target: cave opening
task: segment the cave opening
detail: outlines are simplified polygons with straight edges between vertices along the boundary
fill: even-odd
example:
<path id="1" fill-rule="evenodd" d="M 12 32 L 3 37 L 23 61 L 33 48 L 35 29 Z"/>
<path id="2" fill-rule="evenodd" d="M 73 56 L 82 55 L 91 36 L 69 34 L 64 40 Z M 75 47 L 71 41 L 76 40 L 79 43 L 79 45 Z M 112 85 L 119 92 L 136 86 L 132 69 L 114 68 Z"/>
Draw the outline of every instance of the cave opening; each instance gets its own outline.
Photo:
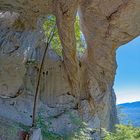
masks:
<path id="1" fill-rule="evenodd" d="M 122 113 L 121 114 L 121 118 L 120 122 L 126 124 L 131 123 L 135 126 L 138 126 L 138 119 L 140 120 L 140 111 L 140 36 L 138 36 L 138 37 L 127 43 L 128 44 L 123 45 L 118 49 L 116 54 L 117 64 L 118 65 L 115 80 L 114 89 L 116 94 L 117 104 L 119 106 L 121 106 L 121 111 L 120 109 L 118 114 Z"/>

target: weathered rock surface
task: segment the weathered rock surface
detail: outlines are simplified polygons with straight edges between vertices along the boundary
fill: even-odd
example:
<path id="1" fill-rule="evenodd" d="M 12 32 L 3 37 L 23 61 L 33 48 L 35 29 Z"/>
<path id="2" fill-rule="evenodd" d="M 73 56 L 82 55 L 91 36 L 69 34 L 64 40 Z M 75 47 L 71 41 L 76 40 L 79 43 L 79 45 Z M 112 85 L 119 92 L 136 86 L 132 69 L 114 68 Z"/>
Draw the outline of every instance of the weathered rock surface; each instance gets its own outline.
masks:
<path id="1" fill-rule="evenodd" d="M 46 16 L 53 13 L 57 18 L 57 24 L 63 49 L 63 61 L 50 49 L 45 60 L 41 81 L 40 92 L 41 92 L 40 101 L 38 107 L 42 109 L 46 119 L 51 125 L 50 130 L 61 135 L 69 134 L 78 129 L 76 124 L 74 124 L 71 118 L 71 114 L 81 118 L 87 123 L 90 128 L 97 128 L 99 131 L 95 133 L 91 132 L 91 137 L 97 140 L 101 134 L 100 130 L 102 127 L 110 130 L 114 130 L 114 124 L 117 123 L 117 119 L 115 103 L 115 94 L 113 90 L 113 86 L 116 69 L 115 50 L 121 45 L 131 40 L 140 34 L 140 0 L 80 0 L 31 0 L 33 1 L 25 0 L 0 0 L 0 83 L 0 116 L 15 121 L 20 122 L 27 125 L 31 125 L 33 103 L 38 71 L 43 52 L 45 46 L 43 39 L 42 23 Z M 87 44 L 87 48 L 85 53 L 79 61 L 76 51 L 76 45 L 74 29 L 74 22 L 77 11 L 79 12 L 81 28 Z M 80 108 L 76 107 L 78 102 Z"/>
<path id="2" fill-rule="evenodd" d="M 30 136 L 29 140 L 42 140 L 41 129 L 33 129 L 30 135 Z"/>

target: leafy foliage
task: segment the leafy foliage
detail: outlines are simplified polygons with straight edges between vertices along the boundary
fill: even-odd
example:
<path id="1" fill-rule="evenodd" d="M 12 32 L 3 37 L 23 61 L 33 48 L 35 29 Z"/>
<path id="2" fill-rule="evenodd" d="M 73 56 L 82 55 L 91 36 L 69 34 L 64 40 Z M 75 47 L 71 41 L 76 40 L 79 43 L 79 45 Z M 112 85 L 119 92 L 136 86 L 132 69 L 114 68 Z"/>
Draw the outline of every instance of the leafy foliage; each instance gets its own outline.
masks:
<path id="1" fill-rule="evenodd" d="M 86 123 L 82 121 L 79 117 L 76 116 L 72 113 L 68 111 L 69 112 L 65 112 L 69 115 L 69 117 L 72 123 L 76 125 L 79 128 L 75 130 L 75 131 L 68 135 L 62 136 L 59 135 L 48 130 L 51 128 L 51 124 L 49 120 L 45 121 L 45 116 L 42 115 L 44 114 L 41 110 L 38 115 L 38 118 L 36 120 L 36 128 L 41 128 L 43 139 L 46 140 L 46 139 L 49 140 L 92 140 L 92 139 L 89 134 L 89 132 L 93 131 L 92 129 L 88 127 Z"/>
<path id="2" fill-rule="evenodd" d="M 125 125 L 119 124 L 121 125 L 116 125 L 116 132 L 114 133 L 106 132 L 106 138 L 105 136 L 104 140 L 140 140 L 140 128 L 137 128 L 130 125 Z"/>
<path id="3" fill-rule="evenodd" d="M 52 132 L 49 131 L 49 127 L 50 127 L 49 123 L 46 123 L 45 119 L 42 114 L 43 113 L 39 112 L 38 117 L 36 120 L 36 127 L 41 129 L 42 135 L 44 140 L 47 140 L 45 139 L 50 140 L 63 140 L 61 136 Z"/>
<path id="4" fill-rule="evenodd" d="M 76 16 L 76 19 L 74 27 L 75 27 L 75 31 L 76 43 L 77 51 L 79 55 L 82 55 L 84 53 L 85 49 L 85 43 L 86 45 L 84 37 L 80 29 L 80 22 L 78 21 L 80 21 L 78 16 Z"/>
<path id="5" fill-rule="evenodd" d="M 60 56 L 62 56 L 62 49 L 60 40 L 58 32 L 58 28 L 56 26 L 56 17 L 52 15 L 48 16 L 47 20 L 44 22 L 43 27 L 46 38 L 47 40 L 51 33 L 51 31 L 55 26 L 55 33 L 53 37 L 53 39 L 50 43 L 50 47 Z"/>
<path id="6" fill-rule="evenodd" d="M 79 55 L 83 54 L 84 50 L 85 50 L 85 46 L 83 45 L 85 45 L 84 36 L 83 36 L 81 31 L 80 28 L 79 22 L 79 18 L 77 15 L 76 20 L 74 26 L 75 27 L 75 31 L 76 41 L 77 51 Z M 61 43 L 58 32 L 58 28 L 56 27 L 55 30 L 55 34 L 52 41 L 51 40 L 50 47 L 60 56 L 62 56 L 62 48 Z M 52 15 L 48 16 L 47 20 L 44 22 L 43 27 L 45 34 L 47 40 L 48 38 L 48 37 L 51 33 L 52 27 L 53 29 L 55 25 L 56 26 L 56 17 Z"/>
<path id="7" fill-rule="evenodd" d="M 90 137 L 90 132 L 94 131 L 96 131 L 88 127 L 87 123 L 86 123 L 81 120 L 82 119 L 76 116 L 72 113 L 68 112 L 70 113 L 68 113 L 71 120 L 73 124 L 74 124 L 79 127 L 78 128 L 75 132 L 74 132 L 71 134 L 64 137 L 64 140 L 92 140 L 91 135 Z"/>

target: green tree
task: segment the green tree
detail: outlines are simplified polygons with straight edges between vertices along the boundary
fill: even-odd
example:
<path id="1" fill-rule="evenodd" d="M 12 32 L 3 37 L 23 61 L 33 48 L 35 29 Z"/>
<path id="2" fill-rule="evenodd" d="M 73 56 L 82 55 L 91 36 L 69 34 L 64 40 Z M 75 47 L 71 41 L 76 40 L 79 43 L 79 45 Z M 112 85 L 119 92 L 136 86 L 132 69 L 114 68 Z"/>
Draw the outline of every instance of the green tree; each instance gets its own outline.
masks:
<path id="1" fill-rule="evenodd" d="M 79 18 L 80 17 L 76 16 L 75 24 L 74 25 L 75 31 L 76 43 L 77 51 L 79 55 L 83 54 L 85 49 L 85 43 L 86 45 L 84 38 L 84 37 L 80 29 L 80 25 Z M 55 28 L 55 33 L 53 39 L 50 43 L 50 48 L 54 50 L 59 56 L 62 56 L 62 47 L 58 32 L 58 28 Z M 47 40 L 47 36 L 48 37 L 50 33 L 52 28 L 53 28 L 54 24 L 56 24 L 56 17 L 52 15 L 48 16 L 47 20 L 44 22 L 43 27 L 46 38 Z"/>
<path id="2" fill-rule="evenodd" d="M 55 32 L 53 38 L 50 43 L 50 48 L 54 50 L 59 56 L 62 56 L 62 48 L 61 43 L 58 32 L 58 29 L 57 26 L 54 31 Z M 54 26 L 56 26 L 56 17 L 52 15 L 51 15 L 49 16 L 48 16 L 47 20 L 44 22 L 43 27 L 46 39 L 47 40 L 49 35 L 50 35 L 52 28 L 54 28 Z"/>
<path id="3" fill-rule="evenodd" d="M 78 55 L 82 55 L 84 53 L 86 46 L 84 45 L 86 45 L 84 37 L 84 35 L 83 35 L 81 30 L 80 29 L 80 21 L 79 16 L 76 16 L 75 25 L 74 23 L 75 30 L 76 42 L 76 46 L 78 54 Z"/>
<path id="4" fill-rule="evenodd" d="M 104 140 L 140 140 L 140 128 L 136 128 L 130 125 L 125 125 L 119 124 L 121 125 L 116 125 L 116 132 L 115 133 L 105 132 L 106 134 L 106 138 L 105 136 Z"/>

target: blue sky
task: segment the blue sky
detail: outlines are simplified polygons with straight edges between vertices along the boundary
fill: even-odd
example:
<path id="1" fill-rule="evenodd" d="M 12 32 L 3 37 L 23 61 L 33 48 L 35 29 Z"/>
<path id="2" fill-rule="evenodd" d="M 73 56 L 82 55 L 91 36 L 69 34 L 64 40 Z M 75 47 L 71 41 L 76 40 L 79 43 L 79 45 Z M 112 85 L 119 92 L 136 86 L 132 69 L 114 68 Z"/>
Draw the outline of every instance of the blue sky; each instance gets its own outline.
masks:
<path id="1" fill-rule="evenodd" d="M 116 75 L 115 79 L 114 88 L 117 98 L 117 103 L 122 103 L 129 102 L 140 101 L 140 36 L 139 36 L 128 43 L 120 47 L 117 51 L 117 60 L 118 66 Z"/>

